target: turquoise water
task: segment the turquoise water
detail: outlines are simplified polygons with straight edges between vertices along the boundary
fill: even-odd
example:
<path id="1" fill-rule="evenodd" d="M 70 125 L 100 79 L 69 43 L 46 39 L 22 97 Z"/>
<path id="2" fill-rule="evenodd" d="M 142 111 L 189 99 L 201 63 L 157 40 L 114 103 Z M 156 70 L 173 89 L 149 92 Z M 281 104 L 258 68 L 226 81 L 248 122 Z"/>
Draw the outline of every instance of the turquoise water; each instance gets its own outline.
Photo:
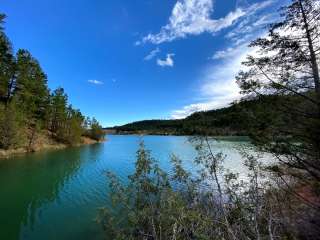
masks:
<path id="1" fill-rule="evenodd" d="M 98 209 L 107 203 L 107 180 L 105 176 L 105 171 L 109 170 L 114 172 L 125 181 L 127 177 L 134 169 L 135 156 L 141 137 L 137 136 L 109 136 L 107 142 L 90 146 L 38 153 L 4 160 L 0 161 L 0 239 L 6 240 L 15 239 L 41 240 L 90 239 L 103 239 L 103 232 L 101 228 L 95 221 Z M 147 136 L 143 138 L 148 149 L 152 151 L 153 157 L 158 160 L 161 167 L 166 170 L 170 170 L 170 156 L 173 152 L 183 160 L 184 166 L 190 170 L 194 169 L 193 160 L 196 154 L 187 137 L 161 136 Z M 215 151 L 227 154 L 225 166 L 230 169 L 240 172 L 244 171 L 241 162 L 241 156 L 236 149 L 249 144 L 239 139 L 224 139 L 221 141 L 212 143 Z"/>

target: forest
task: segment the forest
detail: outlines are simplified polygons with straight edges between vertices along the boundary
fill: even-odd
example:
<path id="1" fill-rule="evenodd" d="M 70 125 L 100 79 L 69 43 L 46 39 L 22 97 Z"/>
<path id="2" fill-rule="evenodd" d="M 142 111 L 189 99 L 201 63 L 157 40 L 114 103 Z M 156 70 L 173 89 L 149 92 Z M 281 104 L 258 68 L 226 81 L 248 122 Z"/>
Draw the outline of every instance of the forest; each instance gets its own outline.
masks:
<path id="1" fill-rule="evenodd" d="M 282 111 L 282 103 L 289 101 L 301 103 L 301 99 L 292 94 L 287 96 L 262 95 L 254 98 L 244 99 L 240 101 L 237 101 L 224 108 L 194 113 L 184 119 L 170 120 L 147 120 L 131 123 L 125 125 L 106 129 L 109 130 L 113 130 L 118 134 L 139 134 L 162 135 L 199 135 L 222 136 L 249 136 L 254 133 L 257 128 L 265 128 L 271 121 L 275 121 L 274 116 L 277 116 L 277 121 L 280 122 L 285 123 L 289 126 L 294 127 L 295 119 L 286 117 L 288 116 Z M 259 121 L 257 121 L 257 117 L 259 117 Z"/>
<path id="2" fill-rule="evenodd" d="M 52 90 L 48 89 L 47 77 L 40 64 L 27 49 L 19 49 L 15 52 L 12 44 L 5 33 L 4 29 L 5 15 L 0 13 L 0 148 L 5 150 L 9 149 L 24 148 L 28 151 L 35 151 L 40 145 L 61 143 L 69 145 L 75 145 L 83 143 L 83 137 L 87 137 L 96 141 L 103 139 L 104 134 L 101 126 L 95 118 L 90 119 L 82 114 L 79 109 L 74 108 L 68 101 L 68 96 L 62 87 Z"/>

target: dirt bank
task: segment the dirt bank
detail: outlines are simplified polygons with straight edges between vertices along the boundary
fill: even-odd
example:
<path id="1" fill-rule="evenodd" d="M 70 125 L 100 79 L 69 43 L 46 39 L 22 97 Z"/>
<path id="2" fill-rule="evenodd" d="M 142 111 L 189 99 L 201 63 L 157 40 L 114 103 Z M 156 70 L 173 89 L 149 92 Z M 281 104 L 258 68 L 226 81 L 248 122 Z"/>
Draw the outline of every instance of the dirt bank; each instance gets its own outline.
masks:
<path id="1" fill-rule="evenodd" d="M 71 146 L 67 144 L 60 143 L 51 138 L 46 134 L 40 134 L 34 144 L 32 145 L 32 149 L 30 149 L 26 146 L 23 146 L 18 148 L 6 150 L 2 149 L 0 149 L 0 160 L 3 159 L 11 157 L 16 155 L 20 155 L 32 152 L 37 152 L 47 150 L 54 150 L 63 149 Z M 75 146 L 79 146 L 95 144 L 104 141 L 97 141 L 87 137 L 82 137 L 81 139 L 81 143 L 74 145 Z"/>

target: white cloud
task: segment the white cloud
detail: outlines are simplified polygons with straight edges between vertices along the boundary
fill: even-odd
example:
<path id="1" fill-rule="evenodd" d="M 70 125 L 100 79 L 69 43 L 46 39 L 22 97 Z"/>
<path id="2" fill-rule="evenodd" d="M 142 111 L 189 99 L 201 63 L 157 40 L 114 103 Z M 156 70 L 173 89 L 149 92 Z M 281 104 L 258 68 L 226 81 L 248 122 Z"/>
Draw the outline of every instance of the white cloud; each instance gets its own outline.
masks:
<path id="1" fill-rule="evenodd" d="M 214 53 L 214 55 L 210 58 L 213 60 L 220 60 L 225 58 L 234 56 L 237 52 L 238 52 L 242 50 L 236 47 L 230 47 L 224 50 L 220 50 Z"/>
<path id="2" fill-rule="evenodd" d="M 181 109 L 175 110 L 171 113 L 171 117 L 175 119 L 179 119 L 184 118 L 195 112 L 200 111 L 204 111 L 226 107 L 231 103 L 236 100 L 240 99 L 240 90 L 237 84 L 236 85 L 235 77 L 240 70 L 244 68 L 240 63 L 245 60 L 246 56 L 253 51 L 247 47 L 247 43 L 236 48 L 232 51 L 229 51 L 229 57 L 218 64 L 215 64 L 209 67 L 205 70 L 202 84 L 199 90 L 199 94 L 203 100 L 199 102 L 190 104 L 183 107 Z"/>
<path id="3" fill-rule="evenodd" d="M 101 85 L 104 84 L 102 81 L 94 80 L 88 80 L 89 83 L 97 85 Z"/>
<path id="4" fill-rule="evenodd" d="M 174 61 L 172 57 L 176 54 L 167 54 L 167 55 L 166 59 L 162 60 L 161 59 L 157 59 L 157 64 L 162 67 L 173 67 L 174 65 Z"/>
<path id="5" fill-rule="evenodd" d="M 149 34 L 140 41 L 135 42 L 137 46 L 143 43 L 150 42 L 154 44 L 159 44 L 165 42 L 169 42 L 179 38 L 184 38 L 190 35 L 198 35 L 206 32 L 214 34 L 233 25 L 236 21 L 245 16 L 249 16 L 271 5 L 276 0 L 266 0 L 252 5 L 248 7 L 239 5 L 235 10 L 230 12 L 224 17 L 217 19 L 212 19 L 211 16 L 213 12 L 213 0 L 178 0 L 173 9 L 167 25 L 166 25 L 161 28 L 159 33 L 153 34 Z"/>
<path id="6" fill-rule="evenodd" d="M 262 2 L 254 4 L 248 7 L 247 8 L 246 13 L 247 13 L 245 17 L 241 19 L 238 23 L 231 31 L 227 33 L 225 37 L 230 40 L 236 45 L 242 44 L 251 40 L 259 33 L 264 32 L 266 27 L 271 23 L 279 19 L 279 15 L 276 11 L 271 13 L 270 12 L 262 11 L 266 8 L 272 6 L 271 11 L 274 11 L 274 7 L 278 8 L 280 4 L 284 4 L 284 0 L 267 0 Z"/>
<path id="7" fill-rule="evenodd" d="M 176 110 L 171 113 L 171 118 L 174 119 L 181 119 L 185 118 L 193 113 L 202 111 L 206 111 L 214 109 L 219 109 L 217 108 L 225 107 L 227 104 L 216 101 L 211 101 L 213 102 L 208 102 L 192 104 L 185 106 L 180 110 Z"/>
<path id="8" fill-rule="evenodd" d="M 260 17 L 258 20 L 253 23 L 253 26 L 257 27 L 261 27 L 262 25 L 266 25 L 271 24 L 269 23 L 276 21 L 274 20 L 278 19 L 278 14 L 276 13 L 271 13 Z"/>
<path id="9" fill-rule="evenodd" d="M 248 7 L 247 12 L 250 14 L 256 13 L 255 12 L 263 9 L 271 5 L 276 1 L 280 1 L 278 0 L 265 0 L 263 1 L 262 1 L 258 3 L 256 3 Z"/>
<path id="10" fill-rule="evenodd" d="M 248 5 L 247 1 L 238 0 L 238 7 L 242 6 L 247 9 L 246 11 L 247 13 L 235 26 L 232 30 L 227 33 L 225 37 L 229 39 L 229 45 L 228 49 L 216 51 L 210 59 L 215 60 L 219 60 L 231 57 L 241 51 L 240 46 L 246 47 L 245 43 L 248 44 L 253 40 L 262 35 L 266 30 L 266 26 L 272 22 L 274 22 L 279 18 L 278 13 L 267 13 L 264 11 L 260 11 L 271 5 L 275 4 L 278 0 L 268 0 L 258 3 L 252 5 Z"/>
<path id="11" fill-rule="evenodd" d="M 221 30 L 230 26 L 238 19 L 246 13 L 243 10 L 239 8 L 231 12 L 224 17 L 219 19 L 211 19 L 211 15 L 213 11 L 213 0 L 178 0 L 173 9 L 171 15 L 169 19 L 169 23 L 161 28 L 160 32 L 156 34 L 150 34 L 143 38 L 142 41 L 138 41 L 136 44 L 138 45 L 142 43 L 149 42 L 155 44 L 159 44 L 164 42 L 168 42 L 178 38 L 183 38 L 189 35 L 198 35 L 205 32 L 215 33 Z"/>
<path id="12" fill-rule="evenodd" d="M 157 56 L 158 53 L 160 53 L 160 49 L 158 48 L 157 48 L 153 50 L 144 58 L 145 61 L 149 61 L 153 59 L 153 58 Z"/>

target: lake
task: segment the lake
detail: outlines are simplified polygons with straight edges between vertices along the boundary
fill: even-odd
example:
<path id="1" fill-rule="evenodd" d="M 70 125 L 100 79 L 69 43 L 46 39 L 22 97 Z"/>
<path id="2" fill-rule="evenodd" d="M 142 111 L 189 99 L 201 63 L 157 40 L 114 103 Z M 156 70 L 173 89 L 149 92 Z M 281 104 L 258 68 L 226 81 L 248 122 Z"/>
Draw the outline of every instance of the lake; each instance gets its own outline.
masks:
<path id="1" fill-rule="evenodd" d="M 8 240 L 15 239 L 41 240 L 90 239 L 103 239 L 103 232 L 101 228 L 95 221 L 98 209 L 106 204 L 108 184 L 105 172 L 109 170 L 117 174 L 124 182 L 133 171 L 136 153 L 141 137 L 137 136 L 108 136 L 108 141 L 104 143 L 55 151 L 49 151 L 12 158 L 0 161 L 0 239 Z M 194 169 L 193 161 L 196 153 L 187 137 L 165 136 L 144 136 L 144 140 L 147 148 L 152 151 L 152 156 L 157 160 L 163 169 L 170 171 L 170 156 L 173 152 L 182 159 L 185 167 L 190 170 Z M 249 143 L 239 138 L 230 139 L 226 138 L 212 144 L 215 152 L 222 152 L 227 155 L 225 167 L 243 173 L 242 160 L 237 148 L 249 146 Z"/>

